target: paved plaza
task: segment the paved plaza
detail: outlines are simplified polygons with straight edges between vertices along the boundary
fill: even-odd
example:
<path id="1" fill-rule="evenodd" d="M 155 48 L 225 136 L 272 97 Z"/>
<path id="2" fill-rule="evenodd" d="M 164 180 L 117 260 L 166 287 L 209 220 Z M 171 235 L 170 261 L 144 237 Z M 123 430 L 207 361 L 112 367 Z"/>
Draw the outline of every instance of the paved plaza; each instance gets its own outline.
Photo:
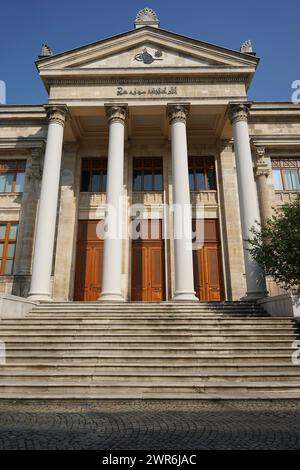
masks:
<path id="1" fill-rule="evenodd" d="M 41 449 L 138 450 L 234 449 L 300 449 L 300 402 L 290 401 L 263 402 L 251 401 L 246 402 L 164 401 L 148 401 L 81 401 L 74 402 L 36 401 L 0 401 L 0 449 L 25 449 L 32 450 Z"/>

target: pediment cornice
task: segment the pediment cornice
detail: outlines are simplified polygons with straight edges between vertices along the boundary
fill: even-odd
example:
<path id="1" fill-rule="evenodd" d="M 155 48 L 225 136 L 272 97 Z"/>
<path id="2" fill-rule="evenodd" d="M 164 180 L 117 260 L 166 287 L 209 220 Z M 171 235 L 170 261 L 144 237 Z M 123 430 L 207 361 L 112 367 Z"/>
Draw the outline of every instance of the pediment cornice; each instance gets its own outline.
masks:
<path id="1" fill-rule="evenodd" d="M 209 66 L 233 67 L 244 67 L 255 69 L 259 60 L 255 57 L 218 46 L 182 36 L 164 30 L 148 27 L 145 27 L 88 45 L 43 59 L 36 61 L 37 67 L 40 72 L 50 70 L 60 70 L 68 68 L 78 69 L 85 65 L 97 60 L 113 55 L 118 54 L 149 42 L 156 46 L 189 56 L 193 58 L 206 61 Z"/>

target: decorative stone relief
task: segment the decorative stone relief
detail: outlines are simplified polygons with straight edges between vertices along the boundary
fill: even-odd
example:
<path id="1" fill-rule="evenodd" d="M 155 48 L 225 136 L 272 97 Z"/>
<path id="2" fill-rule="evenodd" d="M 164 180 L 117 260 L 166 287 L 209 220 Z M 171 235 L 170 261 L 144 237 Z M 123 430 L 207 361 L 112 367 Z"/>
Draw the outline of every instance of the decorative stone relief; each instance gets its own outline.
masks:
<path id="1" fill-rule="evenodd" d="M 255 148 L 256 155 L 255 168 L 255 175 L 256 177 L 263 176 L 267 177 L 271 174 L 271 169 L 269 164 L 265 157 L 266 157 L 266 152 L 265 147 L 261 146 Z"/>
<path id="2" fill-rule="evenodd" d="M 158 16 L 154 10 L 148 7 L 141 9 L 137 14 L 134 22 L 135 28 L 138 28 L 143 26 L 147 26 L 159 27 L 160 22 Z"/>
<path id="3" fill-rule="evenodd" d="M 254 53 L 253 48 L 251 40 L 247 40 L 241 45 L 240 52 L 243 53 Z"/>
<path id="4" fill-rule="evenodd" d="M 149 52 L 148 52 L 147 48 L 143 48 L 142 52 L 137 54 L 136 53 L 135 60 L 138 61 L 142 61 L 143 63 L 148 65 L 158 60 L 163 60 L 162 57 L 162 51 L 159 49 L 158 49 L 154 52 L 154 56 Z"/>

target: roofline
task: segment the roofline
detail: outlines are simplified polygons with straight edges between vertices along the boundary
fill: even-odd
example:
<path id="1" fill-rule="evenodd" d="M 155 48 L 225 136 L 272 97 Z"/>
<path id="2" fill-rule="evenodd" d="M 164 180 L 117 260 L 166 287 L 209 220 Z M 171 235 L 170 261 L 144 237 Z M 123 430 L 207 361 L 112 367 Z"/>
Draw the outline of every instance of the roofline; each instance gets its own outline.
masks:
<path id="1" fill-rule="evenodd" d="M 257 66 L 260 61 L 259 57 L 240 52 L 232 49 L 228 48 L 204 41 L 194 38 L 169 31 L 161 28 L 157 28 L 146 25 L 140 28 L 131 30 L 101 39 L 97 41 L 90 43 L 56 54 L 39 59 L 36 60 L 35 63 L 38 69 L 38 65 L 62 56 L 66 54 L 75 52 L 95 45 L 100 44 L 113 39 L 117 39 L 125 36 L 137 31 L 137 32 L 147 30 L 157 33 L 159 31 L 172 35 L 178 38 L 187 40 L 196 43 L 200 43 L 204 45 L 216 48 L 224 52 L 228 52 L 242 58 L 252 61 Z"/>

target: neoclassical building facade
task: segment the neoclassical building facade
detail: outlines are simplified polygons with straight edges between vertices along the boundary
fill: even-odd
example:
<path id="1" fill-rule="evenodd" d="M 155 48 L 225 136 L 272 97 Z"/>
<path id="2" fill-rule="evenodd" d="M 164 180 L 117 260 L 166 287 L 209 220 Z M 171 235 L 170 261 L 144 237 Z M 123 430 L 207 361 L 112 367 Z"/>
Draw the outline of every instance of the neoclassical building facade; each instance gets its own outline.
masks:
<path id="1" fill-rule="evenodd" d="M 134 30 L 56 55 L 45 45 L 36 65 L 49 97 L 46 105 L 0 106 L 0 292 L 36 300 L 123 300 L 127 301 L 204 300 L 216 301 L 260 298 L 280 294 L 280 288 L 270 279 L 264 279 L 259 267 L 249 255 L 246 247 L 250 228 L 259 220 L 263 225 L 276 207 L 292 200 L 300 187 L 300 106 L 292 103 L 250 102 L 247 95 L 259 61 L 248 40 L 238 52 L 162 30 L 155 12 L 144 8 L 136 17 Z M 193 243 L 195 229 L 200 226 L 201 243 Z M 110 232 L 111 225 L 117 229 L 117 235 Z"/>

